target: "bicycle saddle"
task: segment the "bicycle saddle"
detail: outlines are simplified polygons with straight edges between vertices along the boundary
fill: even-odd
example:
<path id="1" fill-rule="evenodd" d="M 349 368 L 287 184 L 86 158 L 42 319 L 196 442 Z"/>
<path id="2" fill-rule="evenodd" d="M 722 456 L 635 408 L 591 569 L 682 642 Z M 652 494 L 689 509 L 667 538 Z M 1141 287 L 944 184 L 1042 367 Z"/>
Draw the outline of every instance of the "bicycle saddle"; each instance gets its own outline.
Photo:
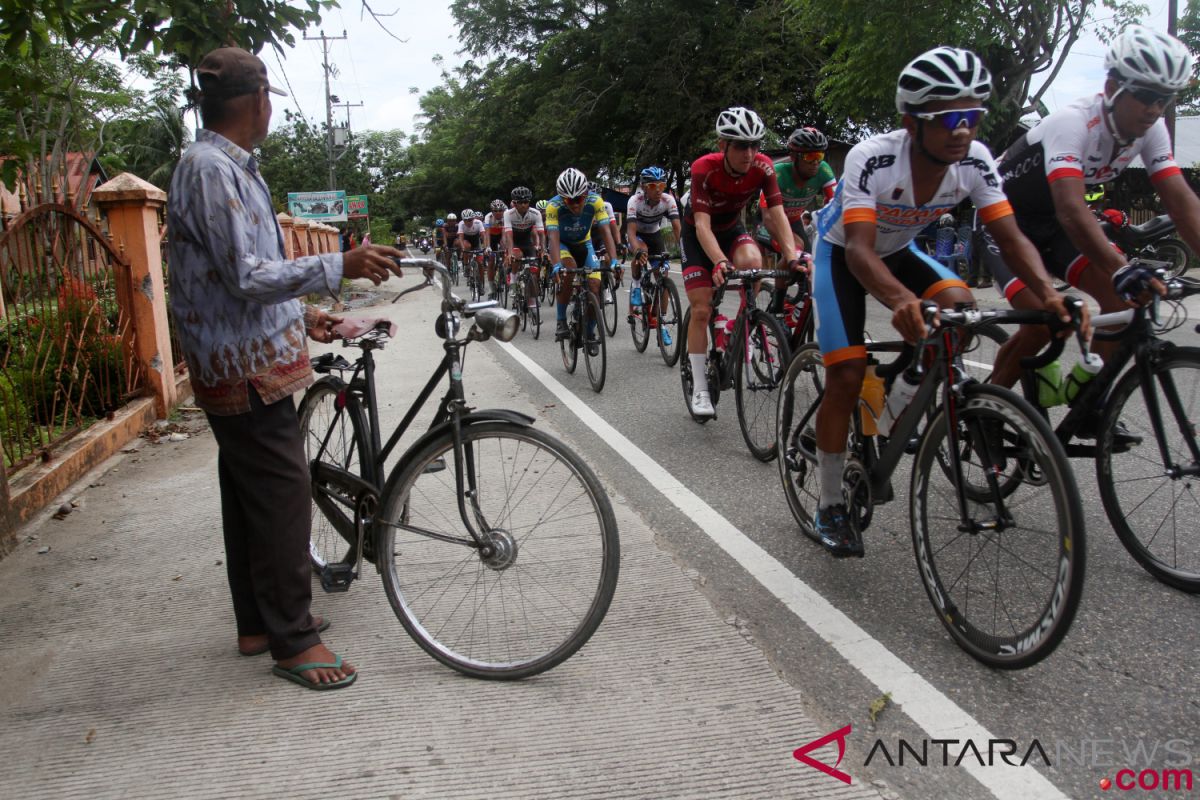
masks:
<path id="1" fill-rule="evenodd" d="M 333 332 L 345 339 L 352 339 L 360 337 L 366 333 L 377 329 L 385 331 L 389 337 L 395 337 L 397 330 L 396 325 L 387 318 L 345 318 L 342 322 L 332 328 Z"/>

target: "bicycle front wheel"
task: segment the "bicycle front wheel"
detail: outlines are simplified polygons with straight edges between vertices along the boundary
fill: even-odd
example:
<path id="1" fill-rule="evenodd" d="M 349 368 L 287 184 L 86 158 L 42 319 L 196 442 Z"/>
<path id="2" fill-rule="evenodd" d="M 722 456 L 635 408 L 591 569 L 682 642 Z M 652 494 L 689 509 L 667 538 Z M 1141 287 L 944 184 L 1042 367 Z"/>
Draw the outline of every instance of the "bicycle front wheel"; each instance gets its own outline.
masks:
<path id="1" fill-rule="evenodd" d="M 825 377 L 822 357 L 817 343 L 810 343 L 798 349 L 789 364 L 783 379 L 777 410 L 776 430 L 779 471 L 786 498 L 793 516 L 803 532 L 811 538 L 816 539 L 814 519 L 818 504 L 820 487 L 816 461 L 817 456 L 815 425 L 817 409 L 822 397 Z"/>
<path id="2" fill-rule="evenodd" d="M 609 337 L 616 336 L 618 317 L 618 307 L 615 290 L 613 286 L 613 279 L 606 275 L 601 285 L 601 292 L 603 316 L 605 329 Z"/>
<path id="3" fill-rule="evenodd" d="M 347 392 L 344 407 L 339 408 L 338 398 L 346 389 L 344 384 L 335 378 L 325 377 L 314 383 L 303 395 L 298 413 L 309 468 L 319 456 L 321 462 L 369 481 L 373 480 L 364 461 L 369 448 L 365 415 L 357 399 Z M 327 565 L 348 561 L 354 556 L 355 540 L 354 506 L 357 498 L 348 495 L 345 489 L 330 481 L 316 480 L 311 485 L 313 503 L 309 550 L 312 567 L 318 572 Z"/>
<path id="4" fill-rule="evenodd" d="M 648 288 L 643 288 L 643 303 L 639 306 L 630 305 L 628 320 L 635 349 L 639 353 L 644 352 L 648 345 L 650 338 L 650 310 L 653 300 L 653 292 Z"/>
<path id="5" fill-rule="evenodd" d="M 1118 538 L 1135 560 L 1158 580 L 1183 591 L 1200 593 L 1200 534 L 1195 523 L 1200 506 L 1200 446 L 1196 432 L 1200 411 L 1200 348 L 1177 348 L 1154 362 L 1152 383 L 1143 386 L 1137 368 L 1126 371 L 1109 398 L 1097 446 L 1097 476 L 1104 508 Z M 1148 392 L 1156 399 L 1165 439 L 1158 441 L 1147 402 Z M 1119 421 L 1138 442 L 1115 442 L 1114 429 Z M 1165 465 L 1162 454 L 1164 448 L 1169 458 Z"/>
<path id="6" fill-rule="evenodd" d="M 587 307 L 585 331 L 585 363 L 590 383 L 594 391 L 598 393 L 603 389 L 606 377 L 606 338 L 605 329 L 606 323 L 602 324 L 600 318 L 602 313 L 600 301 L 590 291 L 587 296 Z"/>
<path id="7" fill-rule="evenodd" d="M 487 553 L 474 544 L 457 510 L 456 467 L 451 430 L 427 443 L 418 453 L 406 453 L 384 493 L 376 528 L 381 557 L 379 561 L 387 596 L 403 627 L 423 649 L 440 662 L 472 677 L 516 680 L 551 669 L 577 651 L 597 629 L 610 604 L 619 574 L 619 539 L 614 514 L 603 487 L 586 463 L 563 443 L 538 429 L 504 422 L 486 422 L 462 428 L 464 485 L 472 487 L 472 497 L 464 499 L 474 527 L 489 545 Z"/>
<path id="8" fill-rule="evenodd" d="M 743 343 L 744 348 L 735 377 L 735 397 L 740 429 L 751 454 L 759 461 L 768 462 L 774 459 L 778 452 L 776 444 L 776 420 L 780 389 L 790 358 L 787 332 L 776 317 L 760 309 L 754 309 L 748 318 L 748 329 Z"/>
<path id="9" fill-rule="evenodd" d="M 938 616 L 958 645 L 983 664 L 1006 669 L 1026 668 L 1048 656 L 1066 635 L 1079 604 L 1085 568 L 1084 519 L 1078 491 L 1065 452 L 1046 421 L 1024 399 L 1001 387 L 977 384 L 965 387 L 966 396 L 953 414 L 960 447 L 975 455 L 961 464 L 966 515 L 961 512 L 953 473 L 940 465 L 949 462 L 950 445 L 946 411 L 938 411 L 925 430 L 912 472 L 910 515 L 918 571 Z M 1002 461 L 1015 459 L 1036 467 L 1037 480 L 1001 488 L 994 475 L 1004 471 Z M 978 488 L 992 487 L 985 495 Z"/>
<path id="10" fill-rule="evenodd" d="M 524 276 L 524 296 L 522 300 L 526 307 L 524 313 L 528 318 L 528 324 L 535 340 L 539 339 L 541 322 L 540 315 L 540 304 L 538 298 L 539 287 L 538 282 L 531 273 Z"/>
<path id="11" fill-rule="evenodd" d="M 661 356 L 668 367 L 673 367 L 679 359 L 686 343 L 686 336 L 683 326 L 683 314 L 678 290 L 671 278 L 663 277 L 660 288 L 656 335 Z"/>

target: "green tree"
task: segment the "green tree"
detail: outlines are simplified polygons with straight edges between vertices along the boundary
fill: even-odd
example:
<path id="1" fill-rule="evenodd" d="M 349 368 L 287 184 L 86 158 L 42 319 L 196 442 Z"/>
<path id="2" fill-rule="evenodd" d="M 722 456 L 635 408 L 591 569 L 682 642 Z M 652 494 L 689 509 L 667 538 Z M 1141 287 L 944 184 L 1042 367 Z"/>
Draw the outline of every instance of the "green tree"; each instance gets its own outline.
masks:
<path id="1" fill-rule="evenodd" d="M 836 4 L 819 4 L 806 0 L 790 0 L 791 7 L 822 32 L 823 41 L 833 53 L 822 68 L 818 96 L 831 115 L 850 119 L 865 132 L 890 129 L 898 121 L 894 103 L 896 77 L 907 62 L 925 50 L 943 44 L 968 47 L 980 55 L 993 73 L 994 89 L 984 134 L 998 148 L 1008 143 L 1021 117 L 1035 108 L 1087 23 L 1096 25 L 1103 39 L 1146 12 L 1144 6 L 1124 0 L 971 0 L 965 1 L 931 0 L 918 4 L 885 4 L 867 0 L 845 0 Z M 1031 96 L 1033 78 L 1047 73 L 1047 83 Z"/>

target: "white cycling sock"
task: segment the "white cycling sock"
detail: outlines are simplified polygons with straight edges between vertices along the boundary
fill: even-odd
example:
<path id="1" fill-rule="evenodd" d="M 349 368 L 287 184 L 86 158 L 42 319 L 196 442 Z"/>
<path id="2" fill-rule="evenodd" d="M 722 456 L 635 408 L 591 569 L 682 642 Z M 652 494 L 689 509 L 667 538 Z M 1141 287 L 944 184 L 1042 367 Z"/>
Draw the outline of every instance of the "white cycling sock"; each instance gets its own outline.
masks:
<path id="1" fill-rule="evenodd" d="M 692 370 L 693 383 L 694 385 L 693 394 L 703 391 L 708 392 L 708 386 L 706 372 L 706 354 L 693 354 L 689 353 L 688 355 Z"/>
<path id="2" fill-rule="evenodd" d="M 845 502 L 842 493 L 842 476 L 847 458 L 847 452 L 827 453 L 817 447 L 817 459 L 820 483 L 819 490 L 819 508 L 826 508 Z"/>

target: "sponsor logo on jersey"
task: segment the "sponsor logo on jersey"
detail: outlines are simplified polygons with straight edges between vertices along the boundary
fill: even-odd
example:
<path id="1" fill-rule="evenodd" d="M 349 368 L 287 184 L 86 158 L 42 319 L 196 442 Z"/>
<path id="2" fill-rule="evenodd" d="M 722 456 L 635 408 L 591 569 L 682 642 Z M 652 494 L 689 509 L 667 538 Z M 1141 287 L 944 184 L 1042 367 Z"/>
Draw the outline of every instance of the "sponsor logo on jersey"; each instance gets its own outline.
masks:
<path id="1" fill-rule="evenodd" d="M 864 192 L 868 192 L 868 182 L 870 177 L 874 171 L 892 166 L 895 163 L 896 157 L 890 154 L 875 156 L 870 157 L 865 163 L 858 184 L 860 190 Z"/>
<path id="2" fill-rule="evenodd" d="M 1081 159 L 1071 154 L 1062 154 L 1052 158 L 1049 163 L 1056 163 L 1060 162 L 1071 163 L 1079 163 Z"/>
<path id="3" fill-rule="evenodd" d="M 899 228 L 921 228 L 937 220 L 952 209 L 952 205 L 916 208 L 904 205 L 876 204 L 877 222 L 880 226 L 895 226 Z"/>
<path id="4" fill-rule="evenodd" d="M 973 167 L 981 173 L 987 186 L 995 188 L 999 186 L 999 181 L 988 163 L 981 159 L 970 157 L 966 157 L 960 163 L 965 166 Z"/>
<path id="5" fill-rule="evenodd" d="M 1100 124 L 1101 120 L 1100 116 L 1096 116 L 1089 120 L 1086 127 L 1090 130 L 1099 124 Z"/>
<path id="6" fill-rule="evenodd" d="M 1169 153 L 1168 154 L 1162 155 L 1154 159 L 1151 163 L 1152 166 L 1167 162 L 1173 160 L 1173 154 Z"/>

